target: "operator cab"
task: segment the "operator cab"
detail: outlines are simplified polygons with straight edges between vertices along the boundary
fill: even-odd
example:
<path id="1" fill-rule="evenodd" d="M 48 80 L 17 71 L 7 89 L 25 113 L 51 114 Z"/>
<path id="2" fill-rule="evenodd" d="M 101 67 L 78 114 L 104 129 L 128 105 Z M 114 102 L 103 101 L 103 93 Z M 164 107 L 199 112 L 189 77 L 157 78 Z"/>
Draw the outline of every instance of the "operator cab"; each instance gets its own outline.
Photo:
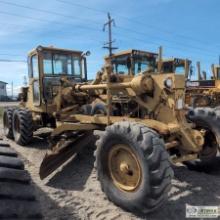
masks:
<path id="1" fill-rule="evenodd" d="M 155 72 L 156 68 L 156 60 L 158 56 L 158 54 L 149 52 L 131 49 L 132 50 L 128 50 L 117 53 L 112 55 L 111 60 L 111 61 L 113 68 L 113 73 L 118 74 L 122 76 L 126 76 L 127 75 L 132 76 L 137 75 L 142 72 L 147 71 L 151 72 Z M 105 61 L 109 63 L 110 58 L 109 57 L 105 57 Z"/>
<path id="2" fill-rule="evenodd" d="M 220 65 L 214 65 L 213 63 L 212 68 L 212 75 L 213 73 L 212 79 L 220 80 Z"/>
<path id="3" fill-rule="evenodd" d="M 172 58 L 170 59 L 166 59 L 162 60 L 161 72 L 164 73 L 173 73 L 177 75 L 185 75 L 185 76 L 187 80 L 192 73 L 191 61 L 189 60 L 182 59 L 176 58 Z"/>
<path id="4" fill-rule="evenodd" d="M 220 79 L 220 66 L 216 66 L 216 73 L 217 79 Z"/>
<path id="5" fill-rule="evenodd" d="M 85 56 L 89 53 L 83 54 L 82 51 L 69 50 L 51 47 L 38 46 L 38 47 L 30 52 L 28 57 L 29 77 L 30 84 L 34 85 L 33 86 L 33 101 L 38 107 L 41 103 L 42 99 L 47 103 L 51 103 L 56 95 L 57 95 L 60 84 L 60 80 L 62 76 L 66 76 L 70 81 L 77 83 L 87 81 L 87 75 L 86 60 Z"/>

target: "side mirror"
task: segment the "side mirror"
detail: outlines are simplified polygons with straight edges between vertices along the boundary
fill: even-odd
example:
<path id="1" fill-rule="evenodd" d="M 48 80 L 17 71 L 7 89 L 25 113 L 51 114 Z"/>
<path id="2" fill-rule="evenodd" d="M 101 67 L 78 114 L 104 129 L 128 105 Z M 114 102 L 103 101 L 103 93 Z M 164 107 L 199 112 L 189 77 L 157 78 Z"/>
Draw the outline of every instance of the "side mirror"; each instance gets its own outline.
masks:
<path id="1" fill-rule="evenodd" d="M 40 45 L 35 49 L 38 51 L 42 51 L 43 49 L 44 48 Z"/>
<path id="2" fill-rule="evenodd" d="M 87 51 L 83 53 L 82 56 L 83 57 L 92 55 L 91 54 L 91 52 L 89 51 Z"/>

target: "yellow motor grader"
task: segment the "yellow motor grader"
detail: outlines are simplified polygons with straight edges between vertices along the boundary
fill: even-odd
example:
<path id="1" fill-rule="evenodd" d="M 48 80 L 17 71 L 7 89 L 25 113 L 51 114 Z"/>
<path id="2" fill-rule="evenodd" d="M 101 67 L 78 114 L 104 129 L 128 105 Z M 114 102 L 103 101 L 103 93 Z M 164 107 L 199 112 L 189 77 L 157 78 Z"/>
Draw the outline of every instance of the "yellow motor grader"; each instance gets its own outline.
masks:
<path id="1" fill-rule="evenodd" d="M 198 75 L 197 80 L 187 80 L 186 85 L 186 102 L 189 106 L 196 107 L 209 107 L 214 108 L 220 105 L 220 67 L 217 65 L 213 65 L 211 66 L 212 72 L 211 80 L 206 78 L 206 74 L 203 70 L 203 74 L 201 74 L 200 62 L 197 62 Z"/>
<path id="2" fill-rule="evenodd" d="M 198 158 L 210 158 L 215 156 L 219 142 L 219 136 L 205 126 L 196 126 L 186 120 L 184 104 L 185 96 L 185 73 L 179 74 L 172 72 L 158 72 L 156 64 L 157 54 L 143 51 L 132 50 L 117 57 L 116 55 L 106 59 L 106 63 L 102 70 L 94 81 L 88 83 L 86 75 L 86 58 L 84 52 L 44 47 L 39 46 L 29 54 L 29 87 L 23 88 L 22 101 L 18 109 L 6 109 L 4 113 L 4 128 L 6 136 L 12 138 L 19 144 L 26 144 L 30 141 L 34 130 L 47 126 L 52 127 L 53 130 L 49 138 L 51 146 L 44 159 L 40 168 L 40 177 L 45 178 L 76 153 L 83 146 L 91 147 L 93 136 L 97 137 L 96 144 L 97 148 L 95 152 L 97 175 L 103 190 L 109 199 L 117 205 L 129 211 L 145 214 L 158 208 L 166 201 L 168 192 L 170 190 L 173 173 L 170 162 L 174 163 L 188 161 Z M 129 80 L 132 71 L 136 72 Z"/>
<path id="3" fill-rule="evenodd" d="M 212 71 L 213 75 L 209 81 L 206 77 L 206 72 L 202 71 L 202 75 L 201 73 L 200 66 L 200 62 L 197 62 L 198 75 L 198 79 L 196 80 L 191 80 L 191 77 L 193 73 L 192 63 L 191 61 L 187 59 L 175 58 L 171 58 L 167 59 L 162 59 L 161 62 L 161 67 L 159 63 L 158 65 L 160 69 L 161 70 L 159 71 L 164 73 L 173 72 L 176 74 L 185 74 L 186 86 L 185 104 L 186 104 L 191 107 L 213 107 L 211 108 L 218 106 L 220 102 L 220 84 L 219 77 L 220 77 L 219 73 L 220 69 L 219 66 L 216 66 L 212 65 Z"/>

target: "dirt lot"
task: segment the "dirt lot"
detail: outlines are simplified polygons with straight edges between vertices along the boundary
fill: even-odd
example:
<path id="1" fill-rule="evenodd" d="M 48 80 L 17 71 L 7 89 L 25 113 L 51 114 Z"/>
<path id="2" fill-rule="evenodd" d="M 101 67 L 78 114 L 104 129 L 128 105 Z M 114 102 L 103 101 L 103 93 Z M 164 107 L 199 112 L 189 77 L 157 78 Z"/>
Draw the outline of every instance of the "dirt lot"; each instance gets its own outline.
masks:
<path id="1" fill-rule="evenodd" d="M 18 151 L 23 158 L 25 162 L 26 167 L 30 173 L 36 186 L 37 194 L 42 206 L 43 213 L 46 219 L 54 219 L 65 220 L 78 219 L 99 220 L 104 219 L 108 220 L 113 219 L 146 219 L 153 220 L 162 219 L 166 220 L 181 219 L 185 219 L 185 204 L 198 205 L 220 205 L 220 159 L 217 158 L 215 167 L 210 174 L 202 172 L 188 170 L 185 166 L 174 167 L 175 174 L 175 178 L 172 182 L 172 188 L 169 197 L 169 202 L 155 212 L 147 216 L 136 216 L 122 210 L 107 200 L 107 199 L 100 189 L 99 183 L 96 178 L 96 172 L 93 167 L 94 158 L 92 149 L 86 149 L 81 154 L 57 171 L 55 175 L 49 179 L 41 181 L 38 176 L 38 168 L 41 158 L 47 147 L 47 143 L 44 137 L 34 137 L 33 143 L 26 147 L 22 147 L 15 144 L 11 141 L 9 141 L 14 149 Z"/>

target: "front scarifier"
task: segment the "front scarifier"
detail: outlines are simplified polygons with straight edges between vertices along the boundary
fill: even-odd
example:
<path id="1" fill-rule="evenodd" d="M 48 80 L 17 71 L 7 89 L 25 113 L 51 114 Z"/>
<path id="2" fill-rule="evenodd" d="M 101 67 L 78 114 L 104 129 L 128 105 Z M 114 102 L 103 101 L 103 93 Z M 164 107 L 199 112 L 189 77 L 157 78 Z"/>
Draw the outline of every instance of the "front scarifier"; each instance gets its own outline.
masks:
<path id="1" fill-rule="evenodd" d="M 163 204 L 171 187 L 171 180 L 173 176 L 173 171 L 170 164 L 168 154 L 164 147 L 164 143 L 156 132 L 139 123 L 127 122 L 119 122 L 105 128 L 105 132 L 97 132 L 99 138 L 97 142 L 96 141 L 97 149 L 95 153 L 96 159 L 95 165 L 97 168 L 98 176 L 102 189 L 111 201 L 127 210 L 145 214 L 154 210 Z"/>

